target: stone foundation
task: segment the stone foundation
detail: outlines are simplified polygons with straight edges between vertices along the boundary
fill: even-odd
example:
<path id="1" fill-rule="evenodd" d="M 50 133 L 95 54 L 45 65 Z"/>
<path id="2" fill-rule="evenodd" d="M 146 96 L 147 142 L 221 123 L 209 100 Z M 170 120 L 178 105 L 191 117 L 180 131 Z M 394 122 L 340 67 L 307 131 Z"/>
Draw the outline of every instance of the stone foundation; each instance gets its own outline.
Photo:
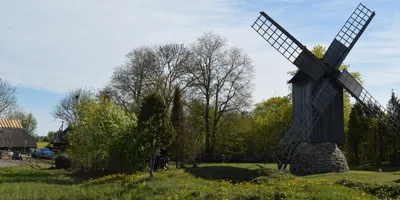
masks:
<path id="1" fill-rule="evenodd" d="M 342 152 L 335 143 L 324 142 L 322 143 L 301 143 L 298 148 L 295 157 L 291 160 L 290 165 L 290 170 L 292 174 L 299 175 L 303 175 L 323 173 L 334 172 L 345 172 L 349 170 L 346 158 Z"/>

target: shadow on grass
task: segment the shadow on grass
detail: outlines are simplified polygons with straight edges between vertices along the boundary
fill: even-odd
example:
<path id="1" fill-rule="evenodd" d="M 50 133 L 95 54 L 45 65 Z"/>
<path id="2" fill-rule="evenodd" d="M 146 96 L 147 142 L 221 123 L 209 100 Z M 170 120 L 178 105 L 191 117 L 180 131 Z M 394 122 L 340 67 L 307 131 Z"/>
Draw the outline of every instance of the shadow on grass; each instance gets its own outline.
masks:
<path id="1" fill-rule="evenodd" d="M 383 172 L 395 172 L 400 171 L 400 166 L 396 166 L 388 164 L 385 164 L 380 166 L 365 164 L 367 165 L 354 166 L 350 166 L 351 171 L 352 170 L 365 171 L 374 171 L 376 172 L 381 170 Z"/>
<path id="2" fill-rule="evenodd" d="M 258 170 L 252 170 L 244 168 L 228 166 L 203 166 L 205 167 L 191 168 L 187 168 L 186 167 L 185 172 L 189 173 L 197 177 L 210 180 L 230 180 L 235 183 L 247 181 L 249 181 L 259 176 Z"/>
<path id="3" fill-rule="evenodd" d="M 26 183 L 30 182 L 39 183 L 50 184 L 69 185 L 74 184 L 74 180 L 70 179 L 66 177 L 62 177 L 58 175 L 55 175 L 45 171 L 21 170 L 17 170 L 19 171 L 9 171 L 0 175 L 0 183 Z"/>

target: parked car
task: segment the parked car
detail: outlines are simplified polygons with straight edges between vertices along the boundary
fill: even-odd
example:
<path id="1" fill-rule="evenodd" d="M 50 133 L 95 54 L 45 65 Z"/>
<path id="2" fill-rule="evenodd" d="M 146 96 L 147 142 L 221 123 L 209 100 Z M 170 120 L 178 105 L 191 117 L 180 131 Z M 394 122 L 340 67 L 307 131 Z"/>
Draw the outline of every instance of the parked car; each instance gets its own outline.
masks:
<path id="1" fill-rule="evenodd" d="M 12 160 L 22 160 L 22 156 L 20 152 L 18 151 L 14 151 L 16 152 L 13 152 Z"/>
<path id="2" fill-rule="evenodd" d="M 55 153 L 49 149 L 47 148 L 40 148 L 33 150 L 31 153 L 32 158 L 41 158 L 39 157 L 46 158 L 53 157 Z"/>

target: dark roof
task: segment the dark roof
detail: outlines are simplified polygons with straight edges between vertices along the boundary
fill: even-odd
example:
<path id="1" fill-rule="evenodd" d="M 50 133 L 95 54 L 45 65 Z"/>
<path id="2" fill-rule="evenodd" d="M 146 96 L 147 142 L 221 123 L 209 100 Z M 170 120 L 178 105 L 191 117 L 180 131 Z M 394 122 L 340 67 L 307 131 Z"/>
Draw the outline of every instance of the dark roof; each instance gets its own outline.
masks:
<path id="1" fill-rule="evenodd" d="M 9 146 L 14 147 L 20 147 L 35 148 L 37 147 L 36 143 L 35 138 L 27 133 L 24 129 L 16 128 L 0 128 L 0 148 L 8 148 Z M 26 142 L 26 147 L 25 144 L 25 140 Z"/>
<path id="2" fill-rule="evenodd" d="M 310 78 L 307 74 L 300 70 L 292 77 L 293 78 L 289 80 L 288 83 L 293 83 L 305 81 L 310 80 Z"/>

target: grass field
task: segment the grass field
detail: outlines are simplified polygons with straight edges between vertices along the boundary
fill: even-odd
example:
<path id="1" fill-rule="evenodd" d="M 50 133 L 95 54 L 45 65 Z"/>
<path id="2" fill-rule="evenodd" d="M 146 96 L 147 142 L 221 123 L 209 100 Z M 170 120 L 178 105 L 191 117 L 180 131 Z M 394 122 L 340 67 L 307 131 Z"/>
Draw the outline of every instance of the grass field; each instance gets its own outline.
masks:
<path id="1" fill-rule="evenodd" d="M 49 143 L 50 142 L 37 142 L 37 148 L 42 148 L 46 147 Z"/>
<path id="2" fill-rule="evenodd" d="M 326 174 L 298 177 L 283 172 L 279 172 L 268 168 L 276 168 L 276 164 L 263 164 L 246 163 L 242 164 L 203 164 L 196 168 L 176 169 L 170 164 L 171 169 L 155 173 L 154 179 L 149 179 L 147 173 L 141 173 L 130 175 L 112 175 L 91 179 L 94 175 L 87 173 L 73 173 L 72 171 L 48 169 L 49 165 L 43 164 L 0 168 L 0 193 L 1 199 L 123 199 L 378 199 L 376 195 L 374 196 L 367 193 L 375 193 L 370 189 L 359 189 L 338 184 L 337 181 L 347 178 L 355 182 L 365 183 L 376 182 L 382 185 L 398 185 L 395 181 L 400 178 L 400 172 L 388 172 L 354 171 L 342 174 Z M 392 195 L 384 193 L 381 198 Z"/>

